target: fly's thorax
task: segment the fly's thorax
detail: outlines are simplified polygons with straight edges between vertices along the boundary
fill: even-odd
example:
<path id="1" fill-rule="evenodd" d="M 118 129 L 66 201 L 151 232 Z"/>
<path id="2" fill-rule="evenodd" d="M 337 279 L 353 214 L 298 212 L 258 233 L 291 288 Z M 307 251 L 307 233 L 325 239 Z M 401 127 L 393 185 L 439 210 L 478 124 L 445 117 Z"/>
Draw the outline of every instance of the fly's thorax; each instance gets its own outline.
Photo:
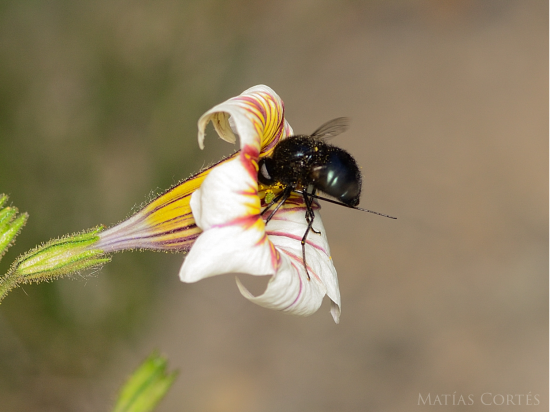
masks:
<path id="1" fill-rule="evenodd" d="M 298 186 L 303 178 L 303 174 L 302 157 L 292 157 L 286 161 L 284 155 L 280 150 L 277 156 L 261 158 L 259 165 L 258 178 L 259 182 L 267 186 L 279 185 L 288 186 L 295 188 Z"/>
<path id="2" fill-rule="evenodd" d="M 318 150 L 315 144 L 315 140 L 308 136 L 299 135 L 282 140 L 276 147 L 271 158 L 272 160 L 268 168 L 272 176 L 277 182 L 294 187 L 297 187 L 308 183 L 309 170 L 313 164 L 315 156 Z"/>

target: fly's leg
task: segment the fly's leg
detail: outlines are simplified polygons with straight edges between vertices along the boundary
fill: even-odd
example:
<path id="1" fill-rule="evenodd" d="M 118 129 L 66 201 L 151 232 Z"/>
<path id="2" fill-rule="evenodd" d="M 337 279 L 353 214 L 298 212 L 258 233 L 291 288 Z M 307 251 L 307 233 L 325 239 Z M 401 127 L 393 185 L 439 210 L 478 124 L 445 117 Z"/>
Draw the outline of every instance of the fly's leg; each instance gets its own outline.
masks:
<path id="1" fill-rule="evenodd" d="M 285 190 L 284 190 L 275 197 L 264 209 L 261 213 L 262 216 L 276 203 L 285 195 Z"/>
<path id="2" fill-rule="evenodd" d="M 305 249 L 307 237 L 310 230 L 316 231 L 312 227 L 313 221 L 315 216 L 311 206 L 313 199 L 314 198 L 310 198 L 308 193 L 305 190 L 302 194 L 303 196 L 304 202 L 306 206 L 306 220 L 308 225 L 301 241 L 302 249 L 302 253 L 304 266 L 308 280 L 310 280 L 310 277 L 307 266 Z M 313 192 L 314 194 L 315 190 L 314 188 Z"/>
<path id="3" fill-rule="evenodd" d="M 312 226 L 315 216 L 312 206 L 313 200 L 305 190 L 302 194 L 306 208 L 306 213 L 305 218 L 308 225 L 301 241 L 302 249 L 302 254 L 304 266 L 308 280 L 311 280 L 307 266 L 305 248 L 307 237 L 310 230 L 317 234 L 321 233 L 314 230 Z M 270 213 L 265 222 L 267 224 L 282 206 L 288 198 L 293 190 L 291 186 L 287 186 L 282 193 L 272 200 L 261 213 L 262 217 L 274 204 L 277 204 L 275 208 Z M 315 189 L 312 192 L 313 195 L 315 193 Z"/>
<path id="4" fill-rule="evenodd" d="M 313 221 L 315 217 L 314 211 L 312 207 L 316 190 L 317 189 L 313 188 L 312 193 L 308 194 L 306 189 L 303 193 L 304 202 L 306 203 L 306 213 L 305 217 L 308 224 L 312 232 L 316 234 L 321 234 L 321 232 L 314 229 L 312 226 Z M 309 204 L 308 202 L 309 199 Z"/>
<path id="5" fill-rule="evenodd" d="M 263 216 L 272 206 L 278 202 L 279 202 L 269 215 L 265 222 L 266 225 L 272 218 L 275 214 L 286 201 L 290 195 L 292 191 L 292 187 L 286 187 L 282 193 L 281 193 L 270 202 L 270 204 L 266 206 L 266 208 L 262 211 L 260 215 Z"/>

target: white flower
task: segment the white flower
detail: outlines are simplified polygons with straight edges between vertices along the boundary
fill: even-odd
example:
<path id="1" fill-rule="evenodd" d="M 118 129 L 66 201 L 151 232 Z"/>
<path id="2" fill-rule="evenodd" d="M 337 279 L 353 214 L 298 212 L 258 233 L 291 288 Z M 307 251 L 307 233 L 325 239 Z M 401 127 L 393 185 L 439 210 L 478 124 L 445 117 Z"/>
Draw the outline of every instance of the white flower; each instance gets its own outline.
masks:
<path id="1" fill-rule="evenodd" d="M 279 310 L 298 315 L 310 315 L 319 308 L 325 295 L 331 300 L 331 314 L 338 324 L 340 313 L 340 296 L 336 271 L 332 261 L 324 227 L 315 204 L 315 218 L 312 231 L 307 235 L 306 258 L 310 279 L 305 272 L 301 241 L 307 227 L 305 216 L 306 208 L 301 195 L 293 194 L 266 225 L 260 214 L 265 206 L 264 198 L 268 192 L 275 193 L 280 192 L 281 188 L 260 186 L 257 179 L 259 158 L 270 155 L 280 139 L 292 135 L 292 130 L 284 118 L 284 106 L 278 95 L 267 86 L 256 86 L 216 106 L 204 114 L 199 121 L 199 145 L 203 148 L 204 130 L 208 122 L 212 121 L 216 130 L 222 139 L 234 143 L 239 136 L 241 150 L 225 161 L 221 162 L 211 169 L 198 189 L 192 194 L 190 204 L 195 223 L 203 232 L 198 235 L 188 254 L 180 271 L 180 279 L 185 282 L 195 282 L 204 278 L 229 273 L 241 273 L 259 276 L 272 276 L 263 295 L 254 296 L 237 280 L 239 290 L 250 301 L 267 308 Z"/>

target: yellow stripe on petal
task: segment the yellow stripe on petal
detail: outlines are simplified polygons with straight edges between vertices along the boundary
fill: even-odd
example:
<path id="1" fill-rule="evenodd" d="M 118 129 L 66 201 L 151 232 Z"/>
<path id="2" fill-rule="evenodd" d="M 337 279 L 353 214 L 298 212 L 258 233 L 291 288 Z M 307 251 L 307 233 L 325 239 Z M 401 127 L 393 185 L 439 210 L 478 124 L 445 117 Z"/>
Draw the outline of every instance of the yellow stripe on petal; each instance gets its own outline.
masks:
<path id="1" fill-rule="evenodd" d="M 189 250 L 198 236 L 202 231 L 196 224 L 190 206 L 191 195 L 200 187 L 206 177 L 214 167 L 235 157 L 234 155 L 210 167 L 169 189 L 127 220 L 101 233 L 100 241 L 94 246 L 106 252 L 133 249 L 146 249 L 164 251 L 185 252 Z"/>
<path id="2" fill-rule="evenodd" d="M 281 138 L 285 137 L 284 106 L 282 101 L 273 91 L 269 92 L 265 91 L 254 91 L 250 93 L 250 89 L 234 99 L 242 103 L 242 108 L 246 110 L 252 115 L 250 118 L 261 140 L 262 155 L 266 155 L 270 153 L 275 145 Z"/>
<path id="3" fill-rule="evenodd" d="M 203 148 L 204 132 L 207 122 L 212 121 L 215 128 L 221 138 L 231 143 L 235 142 L 235 132 L 240 135 L 241 149 L 246 145 L 256 146 L 260 151 L 259 157 L 270 155 L 279 140 L 292 134 L 292 129 L 284 119 L 284 104 L 278 95 L 269 87 L 260 85 L 251 88 L 245 91 L 240 95 L 232 98 L 216 106 L 204 114 L 199 120 L 199 145 Z M 230 115 L 233 122 L 230 127 Z"/>

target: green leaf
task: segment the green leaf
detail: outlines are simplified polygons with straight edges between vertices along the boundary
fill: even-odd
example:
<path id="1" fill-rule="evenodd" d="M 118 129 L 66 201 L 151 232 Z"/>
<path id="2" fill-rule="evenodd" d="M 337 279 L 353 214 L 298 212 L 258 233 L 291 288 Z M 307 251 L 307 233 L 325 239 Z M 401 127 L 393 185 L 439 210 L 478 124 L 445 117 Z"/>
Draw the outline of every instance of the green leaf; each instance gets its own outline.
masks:
<path id="1" fill-rule="evenodd" d="M 147 358 L 129 378 L 121 390 L 115 407 L 112 412 L 147 412 L 152 411 L 168 391 L 177 376 L 178 372 L 174 371 L 168 374 L 166 372 L 167 364 L 167 360 L 155 351 Z"/>

